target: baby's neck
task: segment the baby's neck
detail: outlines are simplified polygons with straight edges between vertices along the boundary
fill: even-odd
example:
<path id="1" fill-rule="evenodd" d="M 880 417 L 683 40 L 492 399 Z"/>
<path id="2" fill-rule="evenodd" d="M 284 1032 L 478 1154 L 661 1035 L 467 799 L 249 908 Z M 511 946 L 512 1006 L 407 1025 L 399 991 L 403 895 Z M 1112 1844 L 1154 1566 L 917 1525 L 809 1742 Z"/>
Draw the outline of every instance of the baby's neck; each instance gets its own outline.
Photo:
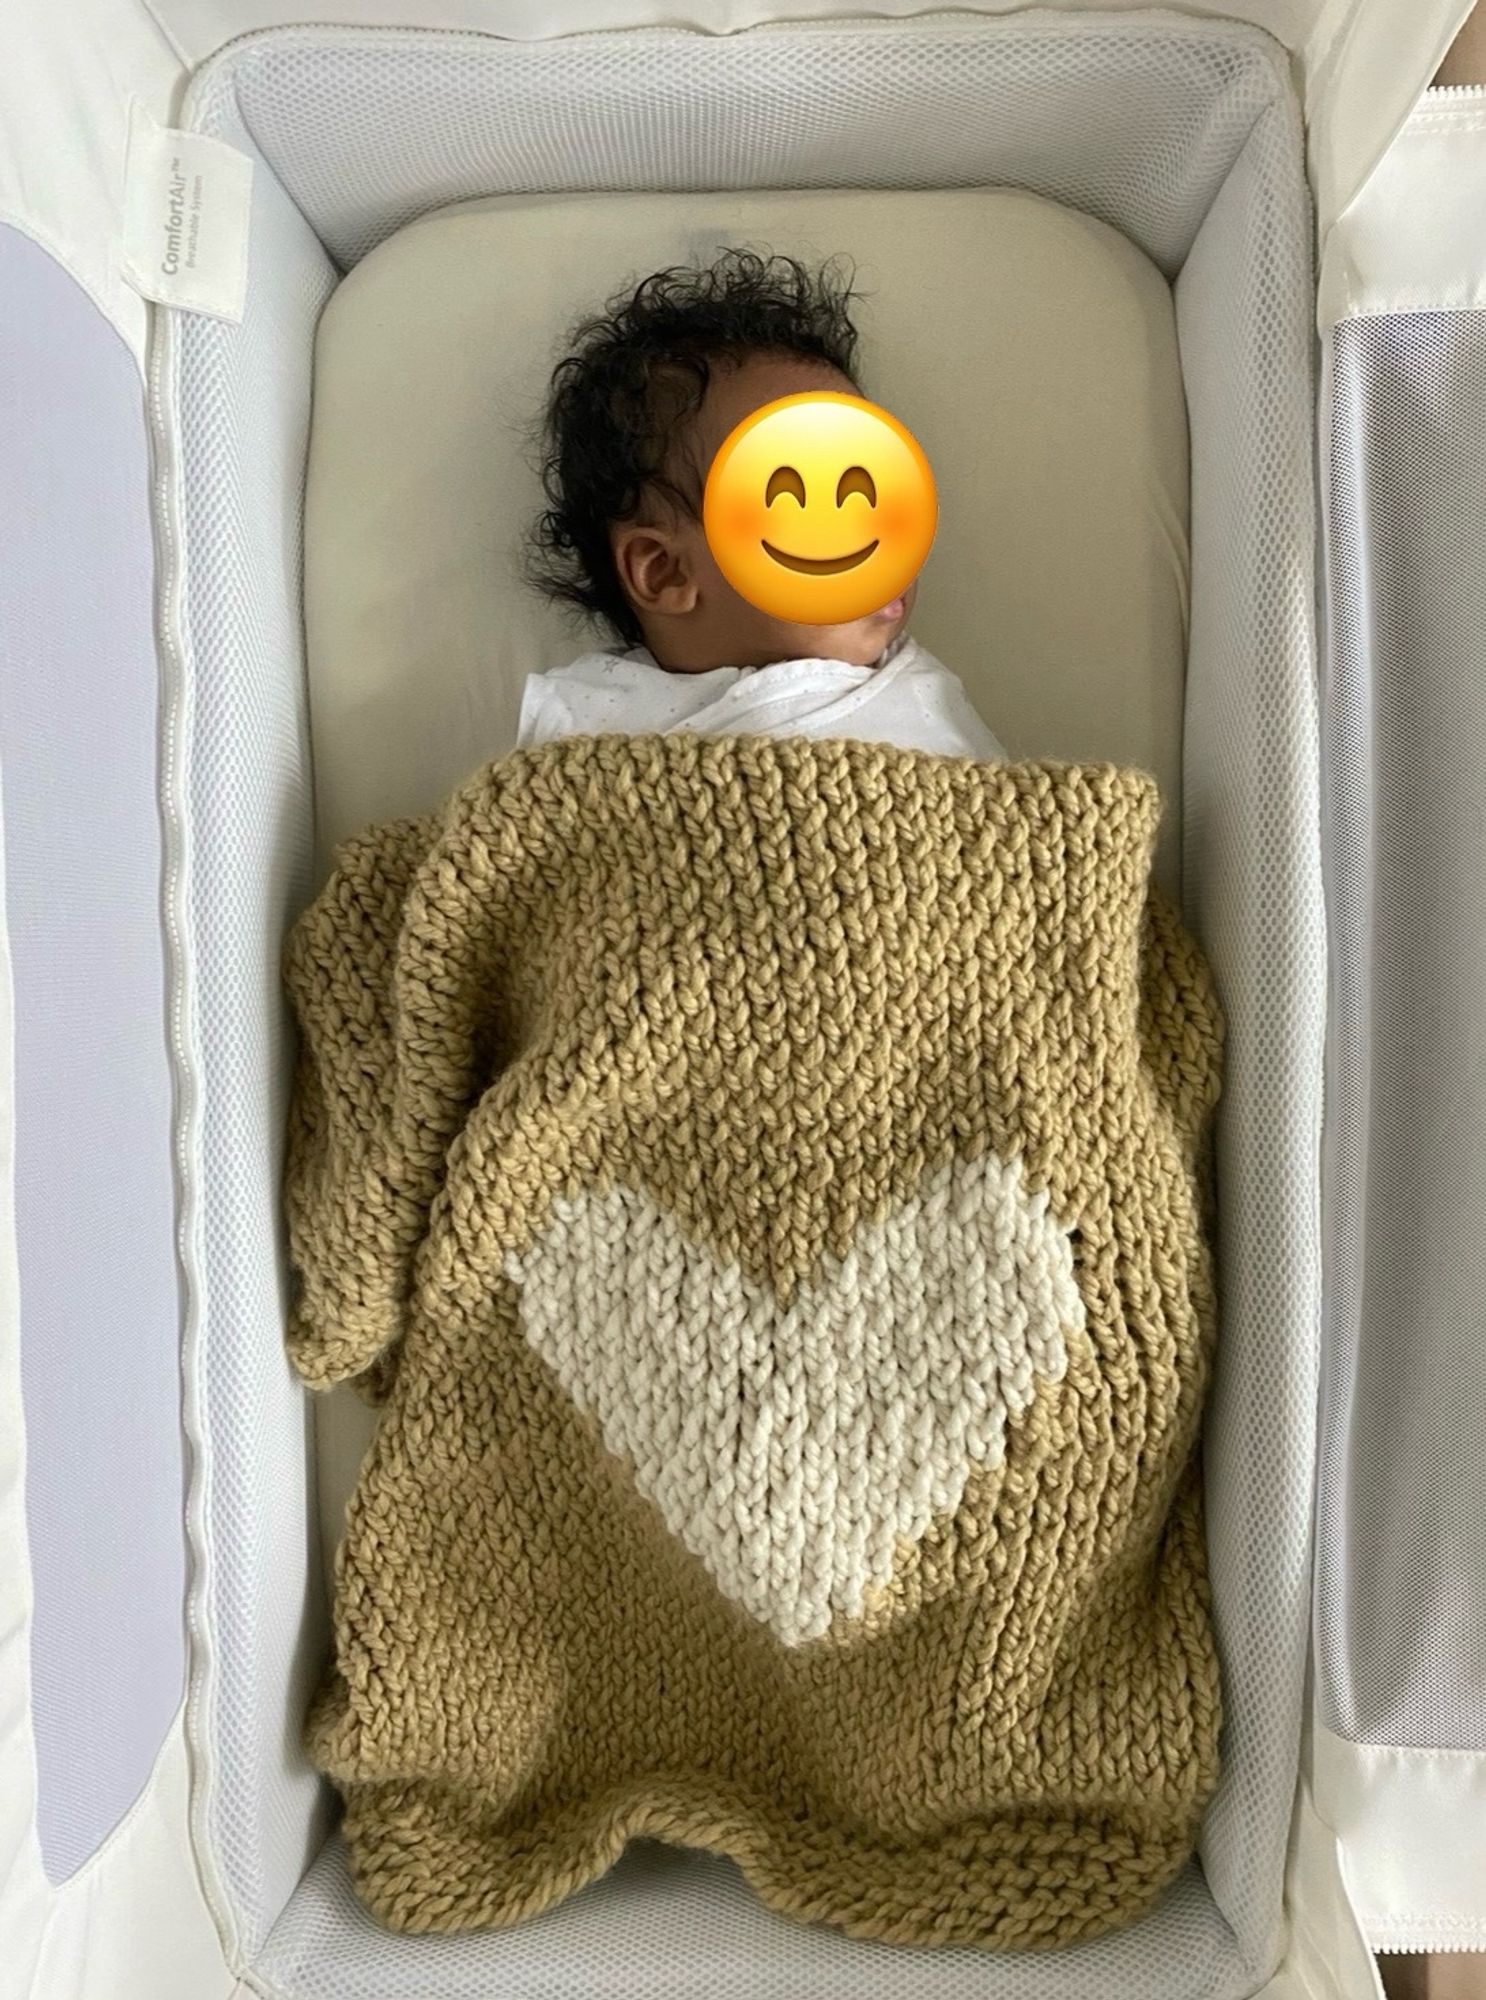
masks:
<path id="1" fill-rule="evenodd" d="M 699 661 L 663 657 L 656 644 L 647 638 L 645 644 L 656 664 L 665 672 L 680 675 L 695 675 L 725 667 L 758 670 L 807 658 L 835 659 L 834 655 L 820 655 L 789 652 L 755 652 L 750 656 L 746 650 L 730 653 L 725 657 L 707 657 Z M 875 658 L 866 662 L 840 662 L 847 665 L 854 664 L 875 668 L 881 667 L 900 634 L 887 642 Z"/>

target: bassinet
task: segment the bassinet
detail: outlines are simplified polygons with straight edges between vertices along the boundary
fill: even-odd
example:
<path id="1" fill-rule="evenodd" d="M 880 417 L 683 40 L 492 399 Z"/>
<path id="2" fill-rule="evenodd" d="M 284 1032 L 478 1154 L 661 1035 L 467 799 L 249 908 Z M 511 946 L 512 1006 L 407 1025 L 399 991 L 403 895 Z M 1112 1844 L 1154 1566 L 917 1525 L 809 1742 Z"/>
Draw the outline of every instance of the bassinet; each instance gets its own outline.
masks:
<path id="1" fill-rule="evenodd" d="M 1473 852 L 1486 722 L 1479 672 L 1486 520 L 1469 440 L 1486 416 L 1483 118 L 1471 94 L 1418 96 L 1464 6 L 1254 7 L 1255 24 L 1149 10 L 965 12 L 799 22 L 508 19 L 461 7 L 343 8 L 346 25 L 296 25 L 290 8 L 181 4 L 151 13 L 117 0 L 77 28 L 42 28 L 3 86 L 18 110 L 0 201 L 35 386 L 20 527 L 29 535 L 0 716 L 10 941 L 3 995 L 15 1097 L 3 1144 L 4 1532 L 23 1591 L 3 1641 L 6 1867 L 0 1990 L 55 2000 L 259 1994 L 302 2000 L 584 1995 L 1089 1996 L 1359 1995 L 1379 1991 L 1370 1949 L 1486 1947 L 1486 1554 L 1476 1222 L 1486 1190 L 1476 1038 L 1486 925 Z M 1181 741 L 1180 869 L 1184 914 L 1214 964 L 1230 1027 L 1219 1135 L 1221 1349 L 1205 1434 L 1210 1556 L 1227 1700 L 1224 1776 L 1192 1864 L 1145 1923 L 1054 1957 L 907 1952 L 792 1926 L 761 1909 L 723 1863 L 637 1850 L 594 1890 L 516 1932 L 439 1940 L 382 1934 L 351 1896 L 329 1793 L 298 1756 L 297 1729 L 327 1638 L 311 1418 L 279 1344 L 287 1278 L 277 1182 L 292 1042 L 277 979 L 277 940 L 315 887 L 314 729 L 303 664 L 300 533 L 316 322 L 346 272 L 415 217 L 466 198 L 536 190 L 1024 188 L 1122 231 L 1171 283 L 1190 436 L 1191 603 Z M 172 185 L 149 176 L 156 122 L 232 149 L 183 157 L 216 180 L 205 310 L 140 304 L 140 206 Z M 82 165 L 28 171 L 27 132 L 70 117 Z M 253 162 L 246 237 L 232 238 L 234 156 Z M 146 459 L 131 352 L 148 359 Z"/>

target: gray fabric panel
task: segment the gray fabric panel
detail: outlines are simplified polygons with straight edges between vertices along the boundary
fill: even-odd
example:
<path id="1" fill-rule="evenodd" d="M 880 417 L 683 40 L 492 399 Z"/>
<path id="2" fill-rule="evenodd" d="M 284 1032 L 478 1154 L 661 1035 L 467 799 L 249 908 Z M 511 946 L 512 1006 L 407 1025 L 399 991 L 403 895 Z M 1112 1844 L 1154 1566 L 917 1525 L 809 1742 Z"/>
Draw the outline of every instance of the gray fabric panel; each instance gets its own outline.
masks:
<path id="1" fill-rule="evenodd" d="M 1463 1750 L 1486 1749 L 1486 843 L 1486 311 L 1356 319 L 1337 326 L 1331 360 L 1329 655 L 1323 715 L 1330 776 L 1325 799 L 1333 978 L 1324 1173 L 1328 1310 L 1316 1587 L 1317 1695 L 1326 1726 L 1352 1741 Z"/>
<path id="2" fill-rule="evenodd" d="M 184 1545 L 179 1340 L 156 781 L 157 673 L 152 624 L 152 540 L 141 380 L 126 347 L 83 292 L 48 255 L 13 229 L 0 233 L 0 747 L 15 1018 L 15 1192 L 27 1453 L 26 1499 L 34 1594 L 31 1661 L 40 1845 L 48 1877 L 59 1883 L 88 1858 L 138 1796 L 184 1692 Z"/>

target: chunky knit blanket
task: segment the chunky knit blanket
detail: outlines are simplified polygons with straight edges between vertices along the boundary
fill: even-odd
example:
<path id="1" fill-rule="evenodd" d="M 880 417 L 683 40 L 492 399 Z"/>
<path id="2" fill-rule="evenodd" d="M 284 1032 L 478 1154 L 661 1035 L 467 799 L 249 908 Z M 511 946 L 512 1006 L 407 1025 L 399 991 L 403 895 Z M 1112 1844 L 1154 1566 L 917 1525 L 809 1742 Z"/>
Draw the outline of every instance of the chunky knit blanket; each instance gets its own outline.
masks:
<path id="1" fill-rule="evenodd" d="M 387 1927 L 446 1933 L 522 1920 L 600 1876 L 635 1836 L 728 1854 L 769 1905 L 876 1939 L 1039 1950 L 1106 1933 L 1145 1912 L 1191 1855 L 1218 1772 L 1220 1690 L 1205 1559 L 1198 1432 L 1215 1328 L 1210 1140 L 1224 1029 L 1212 976 L 1149 869 L 1161 800 L 1150 774 L 1110 763 L 980 763 L 862 742 L 685 735 L 572 738 L 488 763 L 438 813 L 378 825 L 338 848 L 332 877 L 290 934 L 283 963 L 301 1035 L 284 1187 L 296 1284 L 288 1351 L 311 1387 L 351 1381 L 380 1412 L 335 1560 L 334 1661 L 306 1719 L 306 1749 L 340 1788 L 356 1892 Z"/>

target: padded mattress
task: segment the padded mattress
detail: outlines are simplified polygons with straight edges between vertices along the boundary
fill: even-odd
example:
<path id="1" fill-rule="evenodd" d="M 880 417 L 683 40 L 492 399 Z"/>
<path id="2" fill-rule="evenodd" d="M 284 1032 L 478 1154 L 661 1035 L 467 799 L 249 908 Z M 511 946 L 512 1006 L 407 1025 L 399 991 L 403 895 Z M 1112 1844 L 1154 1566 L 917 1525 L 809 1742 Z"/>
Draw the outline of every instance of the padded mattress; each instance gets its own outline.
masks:
<path id="1" fill-rule="evenodd" d="M 305 595 L 319 874 L 337 842 L 370 821 L 433 808 L 480 763 L 512 746 L 524 676 L 609 640 L 544 601 L 521 577 L 521 537 L 541 506 L 535 431 L 547 378 L 573 324 L 617 290 L 668 264 L 706 262 L 728 243 L 818 260 L 843 254 L 854 267 L 863 387 L 910 426 L 927 451 L 940 492 L 940 524 L 914 606 L 913 632 L 960 675 L 978 709 L 1013 755 L 1111 758 L 1153 771 L 1165 800 L 1154 869 L 1175 896 L 1179 887 L 1182 709 L 1189 573 L 1187 418 L 1171 289 L 1153 262 L 1108 223 L 1016 188 L 525 196 L 463 203 L 410 224 L 369 253 L 333 294 L 317 333 L 306 510 Z M 375 1415 L 345 1386 L 316 1401 L 322 1546 L 328 1567 Z"/>

